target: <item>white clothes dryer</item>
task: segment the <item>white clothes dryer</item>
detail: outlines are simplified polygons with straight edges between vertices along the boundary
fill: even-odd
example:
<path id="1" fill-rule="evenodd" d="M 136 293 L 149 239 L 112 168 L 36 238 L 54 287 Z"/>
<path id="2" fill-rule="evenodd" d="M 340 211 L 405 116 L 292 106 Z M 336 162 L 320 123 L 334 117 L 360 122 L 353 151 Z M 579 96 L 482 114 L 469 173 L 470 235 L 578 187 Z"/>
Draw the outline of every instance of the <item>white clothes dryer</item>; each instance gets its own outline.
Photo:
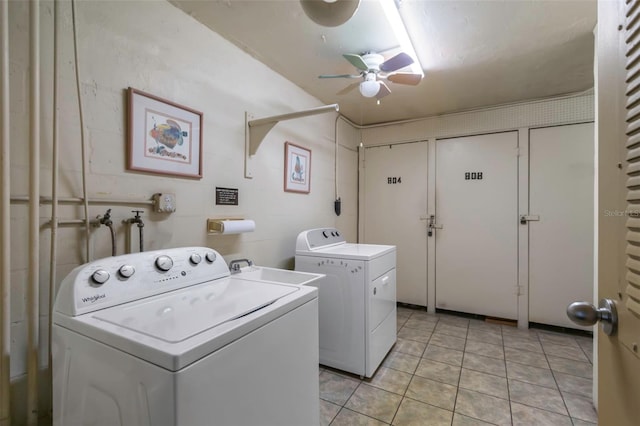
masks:
<path id="1" fill-rule="evenodd" d="M 98 260 L 76 268 L 64 279 L 56 300 L 52 339 L 53 361 L 53 407 L 54 425 L 169 425 L 318 425 L 319 414 L 317 292 L 316 288 L 234 278 L 220 255 L 209 248 L 189 247 L 130 254 Z"/>
<path id="2" fill-rule="evenodd" d="M 348 243 L 336 228 L 319 228 L 301 232 L 297 237 L 295 263 L 295 270 L 325 274 L 327 276 L 311 284 L 319 289 L 319 313 L 320 363 L 365 377 L 372 377 L 386 355 L 396 341 L 396 247 L 389 245 L 358 244 Z"/>

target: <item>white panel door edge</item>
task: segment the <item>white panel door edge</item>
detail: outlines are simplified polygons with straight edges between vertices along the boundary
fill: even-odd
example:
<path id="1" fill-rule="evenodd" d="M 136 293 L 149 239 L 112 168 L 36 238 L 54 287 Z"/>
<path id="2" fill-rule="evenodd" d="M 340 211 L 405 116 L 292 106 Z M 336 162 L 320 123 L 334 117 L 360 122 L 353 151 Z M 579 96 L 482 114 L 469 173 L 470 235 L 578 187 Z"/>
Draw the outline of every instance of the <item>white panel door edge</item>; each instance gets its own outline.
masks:
<path id="1" fill-rule="evenodd" d="M 520 225 L 518 229 L 518 311 L 517 326 L 521 329 L 528 329 L 529 324 L 529 230 L 527 226 Z M 520 216 L 529 214 L 529 128 L 518 129 L 518 210 Z"/>
<path id="2" fill-rule="evenodd" d="M 427 240 L 427 308 L 428 312 L 436 313 L 436 299 L 435 295 L 436 291 L 435 258 L 435 246 L 436 239 L 433 233 Z M 436 190 L 436 139 L 428 139 L 428 166 L 427 197 L 428 217 L 436 214 L 435 206 L 436 206 L 435 198 Z"/>

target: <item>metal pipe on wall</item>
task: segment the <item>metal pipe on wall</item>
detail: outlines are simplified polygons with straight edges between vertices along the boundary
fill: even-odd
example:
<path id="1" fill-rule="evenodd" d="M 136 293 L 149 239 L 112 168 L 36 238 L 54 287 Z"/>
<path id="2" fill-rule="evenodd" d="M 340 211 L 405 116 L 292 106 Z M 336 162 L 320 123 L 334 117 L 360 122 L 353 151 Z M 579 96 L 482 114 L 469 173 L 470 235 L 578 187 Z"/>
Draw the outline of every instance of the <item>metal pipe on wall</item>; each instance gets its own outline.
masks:
<path id="1" fill-rule="evenodd" d="M 90 242 L 90 225 L 87 181 L 88 167 L 88 155 L 86 145 L 84 118 L 84 111 L 82 101 L 82 96 L 79 64 L 77 28 L 76 7 L 76 0 L 71 0 L 72 18 L 73 40 L 74 54 L 75 74 L 80 125 L 81 137 L 82 176 L 83 202 L 83 207 L 86 221 L 85 228 L 86 258 L 86 262 L 91 261 Z"/>
<path id="2" fill-rule="evenodd" d="M 55 298 L 57 291 L 56 285 L 57 269 L 57 238 L 59 222 L 58 219 L 58 201 L 59 165 L 59 121 L 58 98 L 59 87 L 58 76 L 58 58 L 59 24 L 58 20 L 59 12 L 59 0 L 54 0 L 53 21 L 53 106 L 52 165 L 52 192 L 50 258 L 49 279 L 48 333 L 48 355 L 49 377 L 50 383 L 53 383 L 52 344 L 52 326 L 53 322 L 52 318 L 54 309 Z M 51 397 L 50 406 L 53 407 L 53 392 L 51 392 Z"/>
<path id="3" fill-rule="evenodd" d="M 2 243 L 0 263 L 0 294 L 1 298 L 0 311 L 0 424 L 10 424 L 10 346 L 11 342 L 10 333 L 11 314 L 10 305 L 10 254 L 11 250 L 10 215 L 10 168 L 9 87 L 9 64 L 8 1 L 0 1 L 0 94 L 1 98 L 0 111 L 0 142 L 1 146 L 0 163 L 0 236 Z"/>
<path id="4" fill-rule="evenodd" d="M 28 262 L 29 268 L 27 292 L 27 323 L 28 328 L 27 345 L 27 425 L 37 425 L 38 419 L 38 355 L 39 333 L 39 214 L 40 205 L 38 201 L 40 196 L 39 186 L 40 176 L 40 50 L 40 18 L 39 14 L 40 0 L 33 0 L 29 3 L 30 25 L 30 111 L 29 176 L 29 196 L 31 200 L 29 204 L 29 247 Z"/>
<path id="5" fill-rule="evenodd" d="M 94 199 L 88 198 L 88 204 L 118 204 L 130 206 L 145 205 L 154 206 L 155 202 L 152 200 L 145 200 L 110 198 L 102 198 Z M 60 204 L 84 204 L 85 200 L 81 197 L 58 197 L 57 202 Z M 10 199 L 11 203 L 28 203 L 30 200 L 29 196 L 11 196 Z M 40 204 L 53 204 L 53 197 L 41 196 L 39 200 Z"/>

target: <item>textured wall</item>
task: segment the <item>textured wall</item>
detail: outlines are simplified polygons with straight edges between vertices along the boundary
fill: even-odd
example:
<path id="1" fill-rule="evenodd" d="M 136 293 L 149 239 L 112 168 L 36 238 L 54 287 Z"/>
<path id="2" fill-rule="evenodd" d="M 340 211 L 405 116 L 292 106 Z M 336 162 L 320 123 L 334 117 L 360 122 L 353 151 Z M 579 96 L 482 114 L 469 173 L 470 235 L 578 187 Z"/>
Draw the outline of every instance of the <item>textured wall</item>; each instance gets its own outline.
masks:
<path id="1" fill-rule="evenodd" d="M 585 122 L 594 120 L 594 92 L 590 90 L 583 93 L 561 97 L 498 106 L 425 118 L 399 124 L 372 126 L 363 130 L 362 135 L 362 141 L 365 146 L 425 140 L 431 138 L 444 138 L 497 132 L 501 131 Z"/>
<path id="2" fill-rule="evenodd" d="M 293 268 L 295 238 L 300 231 L 314 227 L 337 226 L 353 241 L 357 231 L 357 147 L 360 132 L 338 121 L 339 192 L 343 202 L 341 217 L 333 213 L 335 186 L 334 128 L 336 115 L 332 113 L 282 122 L 267 135 L 254 158 L 254 179 L 244 179 L 244 146 L 245 110 L 260 118 L 319 106 L 320 102 L 165 1 L 81 1 L 77 3 L 79 61 L 89 163 L 88 188 L 89 198 L 149 199 L 154 192 L 175 192 L 178 212 L 170 215 L 151 213 L 150 207 L 91 205 L 90 217 L 101 215 L 110 207 L 117 233 L 118 255 L 126 252 L 126 226 L 121 222 L 132 216 L 131 209 L 143 209 L 146 250 L 201 244 L 219 250 L 226 260 L 246 256 L 261 265 Z M 204 176 L 200 181 L 126 171 L 126 88 L 130 86 L 204 112 Z M 75 84 L 70 2 L 61 2 L 60 48 L 53 53 L 53 2 L 41 3 L 42 142 L 41 147 L 41 195 L 51 195 L 51 184 L 53 56 L 57 54 L 60 71 L 60 197 L 82 196 L 80 128 Z M 29 28 L 28 2 L 11 1 L 10 10 L 12 197 L 28 194 Z M 14 203 L 12 207 L 12 347 L 11 354 L 13 424 L 21 424 L 25 415 L 26 332 L 27 234 L 28 204 Z M 290 141 L 312 150 L 311 193 L 307 195 L 283 192 L 284 141 Z M 50 205 L 41 206 L 40 254 L 40 300 L 41 326 L 40 365 L 47 366 L 47 341 L 50 220 Z M 77 226 L 59 229 L 58 282 L 75 266 L 84 262 L 84 231 Z M 207 217 L 242 217 L 256 220 L 255 233 L 223 236 L 209 236 L 204 232 Z M 92 230 L 90 240 L 93 260 L 111 255 L 109 232 L 105 227 Z M 239 206 L 215 206 L 215 186 L 239 188 Z M 40 416 L 48 415 L 48 380 L 43 370 L 40 380 Z M 65 205 L 60 208 L 60 219 L 83 219 L 82 207 Z"/>

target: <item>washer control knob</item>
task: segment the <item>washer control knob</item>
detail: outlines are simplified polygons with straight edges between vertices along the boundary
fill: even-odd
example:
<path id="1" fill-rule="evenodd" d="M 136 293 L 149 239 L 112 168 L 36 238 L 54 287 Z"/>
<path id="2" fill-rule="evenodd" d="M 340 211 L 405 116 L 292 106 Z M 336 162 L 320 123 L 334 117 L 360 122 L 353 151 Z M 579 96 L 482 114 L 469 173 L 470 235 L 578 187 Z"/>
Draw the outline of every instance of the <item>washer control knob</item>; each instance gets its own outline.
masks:
<path id="1" fill-rule="evenodd" d="M 161 255 L 156 258 L 155 263 L 156 267 L 162 271 L 169 271 L 173 266 L 173 261 L 169 256 L 165 255 Z"/>
<path id="2" fill-rule="evenodd" d="M 94 284 L 101 285 L 105 283 L 110 277 L 110 275 L 107 270 L 101 269 L 97 269 L 91 276 L 91 280 L 92 280 Z"/>
<path id="3" fill-rule="evenodd" d="M 191 263 L 195 265 L 199 264 L 202 260 L 202 258 L 199 254 L 195 253 L 191 255 L 189 259 Z"/>
<path id="4" fill-rule="evenodd" d="M 329 238 L 328 237 L 327 231 L 323 231 L 322 234 L 325 238 Z"/>
<path id="5" fill-rule="evenodd" d="M 216 254 L 213 252 L 207 252 L 205 256 L 205 259 L 208 261 L 206 262 L 213 263 L 216 259 Z"/>
<path id="6" fill-rule="evenodd" d="M 118 271 L 119 275 L 123 278 L 129 278 L 135 273 L 135 269 L 133 266 L 125 264 L 120 267 Z"/>

